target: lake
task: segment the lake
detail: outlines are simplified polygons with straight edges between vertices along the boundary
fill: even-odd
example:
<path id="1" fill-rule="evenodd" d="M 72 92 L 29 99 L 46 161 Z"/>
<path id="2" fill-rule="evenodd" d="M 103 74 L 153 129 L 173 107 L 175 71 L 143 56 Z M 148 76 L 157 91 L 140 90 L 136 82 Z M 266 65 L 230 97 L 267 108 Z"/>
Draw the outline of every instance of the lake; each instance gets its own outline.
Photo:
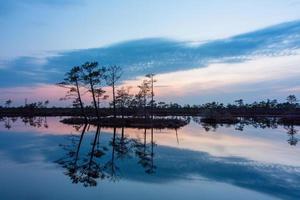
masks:
<path id="1" fill-rule="evenodd" d="M 59 117 L 49 117 L 32 119 L 18 118 L 3 118 L 0 123 L 0 200 L 25 200 L 96 199 L 128 199 L 132 200 L 169 199 L 175 200 L 224 199 L 262 200 L 273 199 L 300 199 L 300 145 L 297 145 L 297 132 L 300 128 L 296 126 L 280 126 L 264 127 L 247 124 L 242 127 L 221 125 L 209 127 L 192 118 L 188 125 L 176 130 L 168 129 L 161 129 L 106 128 L 86 125 L 74 126 L 62 124 Z"/>

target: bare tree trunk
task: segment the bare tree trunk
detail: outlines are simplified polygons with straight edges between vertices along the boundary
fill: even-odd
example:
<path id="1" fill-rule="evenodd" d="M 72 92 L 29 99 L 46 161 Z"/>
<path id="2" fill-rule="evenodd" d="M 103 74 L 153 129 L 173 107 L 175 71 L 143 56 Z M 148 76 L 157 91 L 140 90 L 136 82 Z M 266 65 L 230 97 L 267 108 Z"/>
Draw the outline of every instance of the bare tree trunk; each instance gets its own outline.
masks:
<path id="1" fill-rule="evenodd" d="M 100 96 L 97 97 L 97 103 L 99 109 L 100 107 Z"/>
<path id="2" fill-rule="evenodd" d="M 122 102 L 121 105 L 121 111 L 122 121 L 124 118 L 124 114 L 125 106 Z M 119 109 L 120 109 L 120 108 L 119 107 Z"/>
<path id="3" fill-rule="evenodd" d="M 146 109 L 147 103 L 146 96 L 144 96 L 144 103 L 143 101 L 144 106 L 143 104 L 144 110 L 143 108 L 144 112 L 144 118 L 146 119 L 147 118 Z"/>
<path id="4" fill-rule="evenodd" d="M 112 86 L 113 90 L 113 106 L 114 118 L 116 118 L 116 108 L 115 95 L 115 84 L 114 82 Z"/>
<path id="5" fill-rule="evenodd" d="M 95 108 L 98 121 L 99 123 L 100 117 L 99 112 L 99 108 L 98 108 L 95 96 L 94 87 L 94 86 L 90 80 L 90 84 L 93 100 L 94 106 Z"/>
<path id="6" fill-rule="evenodd" d="M 76 79 L 76 85 L 78 98 L 80 105 L 82 113 L 82 115 L 83 115 L 85 119 L 85 123 L 87 123 L 88 122 L 86 113 L 85 112 L 83 104 L 81 97 L 81 94 L 80 94 L 78 81 Z"/>
<path id="7" fill-rule="evenodd" d="M 153 76 L 151 78 L 151 91 L 152 89 L 151 94 L 151 117 L 153 121 L 153 115 L 154 115 L 153 111 L 154 109 L 154 87 L 153 89 L 154 85 L 153 87 L 154 83 Z"/>

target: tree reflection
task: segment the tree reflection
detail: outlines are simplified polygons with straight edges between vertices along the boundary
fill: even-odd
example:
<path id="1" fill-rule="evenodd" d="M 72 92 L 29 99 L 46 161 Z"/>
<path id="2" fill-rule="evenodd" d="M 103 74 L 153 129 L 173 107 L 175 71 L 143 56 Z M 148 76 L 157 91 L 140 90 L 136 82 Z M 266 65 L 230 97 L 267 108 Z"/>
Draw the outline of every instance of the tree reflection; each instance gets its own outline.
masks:
<path id="1" fill-rule="evenodd" d="M 155 145 L 153 139 L 153 128 L 151 128 L 151 141 L 150 145 L 151 146 L 147 145 L 147 130 L 145 127 L 144 132 L 143 142 L 139 141 L 141 140 L 136 140 L 135 145 L 135 152 L 139 159 L 138 163 L 144 168 L 146 173 L 151 174 L 155 173 L 156 166 L 154 164 L 154 147 Z"/>
<path id="2" fill-rule="evenodd" d="M 79 153 L 84 135 L 87 127 L 87 124 L 85 124 L 80 135 L 78 142 L 78 144 L 76 144 L 77 139 L 72 138 L 70 148 L 67 147 L 69 146 L 63 145 L 62 144 L 63 148 L 67 151 L 67 156 L 57 161 L 61 166 L 67 170 L 65 174 L 69 176 L 71 179 L 73 183 L 78 183 L 80 179 L 80 176 L 77 175 L 78 170 L 80 167 L 80 165 L 78 165 Z M 74 128 L 77 130 L 81 129 L 80 128 L 78 125 Z"/>
<path id="3" fill-rule="evenodd" d="M 131 156 L 133 145 L 134 147 L 133 142 L 135 140 L 129 138 L 125 136 L 125 129 L 123 126 L 121 129 L 121 137 L 116 137 L 115 142 L 115 148 L 116 154 L 118 159 L 123 159 L 130 158 Z"/>
<path id="4" fill-rule="evenodd" d="M 294 136 L 297 134 L 298 130 L 296 130 L 293 124 L 291 125 L 285 126 L 286 131 L 287 129 L 287 134 L 289 135 L 289 139 L 287 140 L 290 145 L 295 146 L 296 146 L 298 142 L 298 138 Z"/>
<path id="5" fill-rule="evenodd" d="M 47 120 L 47 117 L 21 117 L 22 122 L 26 125 L 28 125 L 32 127 L 40 128 L 44 127 L 45 128 L 49 128 Z"/>
<path id="6" fill-rule="evenodd" d="M 100 178 L 102 179 L 106 177 L 102 171 L 102 169 L 101 164 L 95 159 L 101 157 L 105 154 L 104 151 L 100 150 L 99 141 L 101 130 L 101 128 L 98 124 L 91 150 L 88 155 L 89 155 L 89 158 L 86 163 L 83 164 L 80 173 L 81 173 L 80 182 L 82 182 L 83 183 L 85 187 L 92 186 L 96 186 L 97 184 L 96 178 Z"/>
<path id="7" fill-rule="evenodd" d="M 43 127 L 45 128 L 49 128 L 46 117 L 20 117 L 21 121 L 25 124 L 23 125 L 28 125 L 32 127 L 40 128 Z M 2 117 L 0 120 L 4 122 L 4 127 L 7 129 L 11 129 L 16 122 L 17 122 L 19 118 L 17 117 Z"/>
<path id="8" fill-rule="evenodd" d="M 175 131 L 176 139 L 178 146 L 179 144 L 179 140 L 178 133 L 178 129 L 176 127 Z"/>
<path id="9" fill-rule="evenodd" d="M 153 128 L 150 129 L 151 133 L 149 143 L 147 143 L 147 129 L 145 128 L 143 132 L 143 139 L 130 139 L 125 136 L 125 128 L 121 127 L 121 133 L 117 134 L 117 128 L 113 127 L 113 134 L 106 147 L 104 144 L 100 145 L 101 126 L 97 126 L 94 137 L 92 139 L 91 146 L 86 150 L 84 143 L 85 134 L 88 130 L 89 125 L 85 124 L 84 126 L 75 126 L 74 129 L 80 132 L 80 134 L 71 135 L 70 139 L 67 145 L 60 145 L 66 152 L 65 156 L 58 160 L 56 162 L 66 170 L 64 174 L 70 177 L 70 178 L 74 184 L 81 183 L 83 186 L 88 187 L 96 186 L 98 181 L 101 180 L 118 181 L 121 177 L 120 169 L 117 163 L 118 160 L 124 160 L 129 159 L 135 156 L 138 158 L 138 164 L 144 169 L 145 173 L 150 174 L 155 173 L 156 169 L 154 162 L 154 146 L 155 148 Z M 107 152 L 111 152 L 110 156 Z M 102 143 L 104 143 L 103 139 Z"/>
<path id="10" fill-rule="evenodd" d="M 220 126 L 227 125 L 227 127 L 234 126 L 235 130 L 242 131 L 244 131 L 245 126 L 251 126 L 255 128 L 259 128 L 264 129 L 269 128 L 274 129 L 278 128 L 279 125 L 282 125 L 280 120 L 278 118 L 274 117 L 257 117 L 245 118 L 241 117 L 235 119 L 237 120 L 231 123 L 223 123 L 212 121 L 203 120 L 201 117 L 193 117 L 194 122 L 199 124 L 203 127 L 206 132 L 212 131 L 216 131 L 216 129 Z M 293 146 L 296 146 L 298 142 L 298 138 L 295 135 L 297 134 L 298 130 L 296 130 L 293 123 L 289 123 L 291 124 L 284 124 L 284 128 L 287 130 L 287 134 L 289 135 L 288 143 Z"/>
<path id="11" fill-rule="evenodd" d="M 203 118 L 199 117 L 194 117 L 192 118 L 195 123 L 200 124 L 205 131 L 207 132 L 212 131 L 216 131 L 217 127 L 218 129 L 218 124 L 216 123 L 208 123 L 201 120 Z"/>
<path id="12" fill-rule="evenodd" d="M 103 150 L 100 149 L 99 141 L 101 129 L 100 126 L 97 126 L 96 132 L 90 147 L 91 149 L 87 154 L 80 159 L 79 154 L 83 139 L 88 126 L 89 125 L 85 124 L 80 135 L 78 140 L 72 140 L 72 144 L 68 146 L 62 145 L 67 152 L 66 156 L 58 160 L 57 163 L 67 170 L 66 171 L 65 174 L 70 177 L 73 183 L 82 183 L 85 187 L 96 186 L 97 184 L 96 179 L 101 178 L 106 178 L 102 171 L 102 167 L 97 159 L 101 157 L 105 154 Z"/>
<path id="13" fill-rule="evenodd" d="M 119 178 L 118 172 L 119 168 L 116 166 L 115 161 L 115 157 L 116 141 L 116 127 L 114 127 L 113 130 L 113 135 L 111 143 L 110 141 L 110 145 L 112 148 L 111 159 L 105 164 L 104 168 L 107 173 L 110 180 L 113 181 L 117 181 Z"/>
<path id="14" fill-rule="evenodd" d="M 7 129 L 11 129 L 12 127 L 11 122 L 12 124 L 12 122 L 11 118 L 6 118 L 4 121 L 4 127 Z"/>
<path id="15" fill-rule="evenodd" d="M 234 126 L 235 130 L 243 131 L 246 125 L 247 126 L 251 126 L 255 128 L 259 128 L 264 129 L 269 128 L 274 129 L 278 128 L 279 123 L 279 119 L 275 117 L 241 117 L 227 118 L 213 119 L 201 117 L 193 117 L 194 122 L 199 124 L 203 127 L 205 131 L 209 132 L 210 131 L 216 131 L 220 126 L 224 126 L 229 127 Z"/>

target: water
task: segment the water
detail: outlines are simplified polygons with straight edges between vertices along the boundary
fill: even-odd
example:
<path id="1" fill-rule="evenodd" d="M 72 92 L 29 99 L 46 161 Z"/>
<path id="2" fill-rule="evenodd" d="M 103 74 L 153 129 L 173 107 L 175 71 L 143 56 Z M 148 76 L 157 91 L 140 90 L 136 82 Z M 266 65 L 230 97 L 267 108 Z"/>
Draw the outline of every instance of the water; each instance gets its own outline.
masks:
<path id="1" fill-rule="evenodd" d="M 60 123 L 61 118 L 37 118 L 33 121 L 21 119 L 5 119 L 0 122 L 0 199 L 6 200 L 39 199 L 128 199 L 132 200 L 139 199 L 147 200 L 154 199 L 187 199 L 191 200 L 206 199 L 300 199 L 300 147 L 296 144 L 298 126 L 288 127 L 258 128 L 251 125 L 246 125 L 241 132 L 236 126 L 220 126 L 215 130 L 210 127 L 203 126 L 193 121 L 188 125 L 178 130 L 163 130 L 139 129 L 116 129 L 114 138 L 114 129 L 108 128 L 86 127 L 86 131 L 80 141 L 84 126 L 76 127 Z M 93 155 L 91 152 L 94 147 Z"/>

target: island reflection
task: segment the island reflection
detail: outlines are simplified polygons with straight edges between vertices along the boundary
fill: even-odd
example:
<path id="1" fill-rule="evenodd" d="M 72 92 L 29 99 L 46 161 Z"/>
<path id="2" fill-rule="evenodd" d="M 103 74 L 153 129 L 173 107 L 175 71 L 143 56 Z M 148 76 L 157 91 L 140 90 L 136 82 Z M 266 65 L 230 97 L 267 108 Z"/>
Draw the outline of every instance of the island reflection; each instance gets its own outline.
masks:
<path id="1" fill-rule="evenodd" d="M 79 125 L 67 126 L 73 129 L 71 134 L 65 137 L 58 144 L 56 140 L 49 144 L 40 144 L 46 146 L 60 145 L 54 156 L 45 155 L 50 161 L 58 164 L 72 183 L 82 185 L 86 187 L 96 186 L 101 182 L 118 182 L 121 180 L 132 180 L 144 182 L 162 183 L 189 179 L 192 177 L 202 177 L 210 180 L 224 182 L 256 191 L 272 195 L 279 196 L 286 199 L 295 199 L 299 198 L 299 171 L 299 167 L 282 164 L 269 164 L 258 161 L 253 161 L 242 157 L 228 156 L 224 157 L 214 156 L 202 151 L 195 151 L 162 145 L 157 145 L 160 130 L 151 128 L 142 129 L 129 129 L 125 127 L 118 128 L 114 127 L 109 128 L 85 124 Z M 289 135 L 288 142 L 293 141 L 293 145 L 297 145 L 297 139 L 296 135 L 297 131 L 297 127 L 292 125 L 288 126 L 284 126 L 266 121 L 248 120 L 244 122 L 244 128 L 239 130 L 247 134 L 247 127 L 251 126 L 262 131 L 266 129 L 275 130 L 279 128 L 284 128 Z M 11 127 L 9 132 L 17 122 L 39 129 L 47 127 L 47 130 L 56 125 L 48 124 L 49 120 L 43 116 L 30 119 L 24 118 L 2 118 L 3 129 L 8 121 Z M 224 126 L 229 127 L 229 125 L 219 124 L 203 124 L 199 118 L 193 118 L 193 122 L 200 122 L 200 128 L 211 133 L 212 128 L 218 135 L 218 129 Z M 172 135 L 177 144 L 181 146 L 181 140 L 180 129 L 170 129 L 161 131 Z M 137 136 L 133 138 L 132 131 L 137 130 Z M 240 124 L 230 125 L 236 127 L 242 126 Z M 27 154 L 25 150 L 26 157 L 30 157 L 30 152 Z"/>

